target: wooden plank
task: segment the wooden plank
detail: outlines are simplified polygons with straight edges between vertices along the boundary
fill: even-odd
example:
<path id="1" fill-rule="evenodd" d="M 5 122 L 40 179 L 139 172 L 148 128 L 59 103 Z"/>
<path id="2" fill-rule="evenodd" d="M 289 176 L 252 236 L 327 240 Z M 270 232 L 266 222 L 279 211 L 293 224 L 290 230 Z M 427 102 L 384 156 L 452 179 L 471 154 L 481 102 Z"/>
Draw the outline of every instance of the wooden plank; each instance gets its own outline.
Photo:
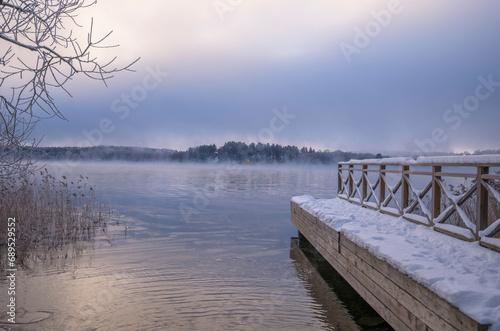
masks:
<path id="1" fill-rule="evenodd" d="M 350 163 L 344 162 L 339 162 L 339 164 L 344 165 L 367 165 L 371 166 L 388 165 L 395 166 L 399 165 L 420 166 L 434 166 L 439 165 L 449 167 L 479 167 L 477 166 L 484 167 L 500 167 L 500 163 L 446 163 L 428 162 L 410 163 L 406 162 L 392 163 L 386 163 L 377 161 L 379 162 L 348 162 Z"/>
<path id="2" fill-rule="evenodd" d="M 401 174 L 401 170 L 383 169 L 385 170 L 381 170 L 381 172 L 386 173 L 390 173 Z"/>
<path id="3" fill-rule="evenodd" d="M 299 207 L 299 208 L 298 212 L 309 221 L 314 224 L 316 224 L 317 220 L 316 217 Z"/>
<path id="4" fill-rule="evenodd" d="M 357 267 L 357 266 L 347 261 L 347 270 L 352 277 L 366 289 L 365 296 L 374 296 L 384 307 L 380 306 L 379 309 L 388 309 L 397 316 L 397 324 L 403 323 L 405 327 L 411 330 L 417 330 L 417 318 L 413 313 L 413 312 L 407 309 L 399 302 L 388 294 L 381 285 L 386 285 L 384 284 L 378 284 L 375 282 L 368 276 L 362 273 Z M 446 329 L 445 327 L 444 331 L 457 331 L 454 329 Z M 393 327 L 397 327 L 394 324 Z"/>
<path id="5" fill-rule="evenodd" d="M 481 240 L 479 243 L 480 243 L 480 245 L 486 248 L 493 250 L 497 252 L 500 252 L 500 247 L 495 245 L 493 245 L 489 243 L 485 242 Z"/>
<path id="6" fill-rule="evenodd" d="M 431 317 L 432 323 L 440 325 L 440 318 L 459 330 L 481 330 L 485 328 L 433 292 L 397 270 L 385 262 L 377 258 L 364 249 L 356 245 L 343 236 L 340 236 L 340 254 L 338 243 L 339 235 L 335 230 L 320 221 L 314 224 L 300 212 L 296 211 L 301 208 L 292 202 L 292 222 L 320 253 L 377 311 L 382 310 L 381 316 L 397 329 L 425 329 L 426 323 L 430 323 L 424 317 L 430 312 L 434 312 L 437 317 Z M 378 284 L 384 284 L 382 288 L 405 309 L 397 305 L 393 307 L 382 300 L 380 289 L 375 294 L 371 286 L 367 286 L 364 279 L 360 280 L 359 272 L 372 275 L 371 280 Z M 413 318 L 407 318 L 405 323 L 397 316 L 405 310 L 411 310 L 411 303 L 413 299 L 418 302 L 415 306 L 420 307 Z M 388 314 L 383 312 L 392 309 L 399 314 Z M 380 277 L 386 277 L 390 282 L 381 282 Z M 322 232 L 323 239 L 319 236 L 317 232 Z M 352 259 L 357 259 L 354 264 Z M 406 324 L 411 323 L 411 328 Z M 316 226 L 317 230 L 312 230 Z"/>
<path id="7" fill-rule="evenodd" d="M 399 217 L 400 215 L 400 211 L 398 209 L 390 207 L 381 207 L 380 210 L 382 213 L 396 217 Z"/>
<path id="8" fill-rule="evenodd" d="M 458 308 L 454 306 L 424 286 L 409 277 L 393 267 L 386 262 L 379 259 L 366 250 L 362 249 L 357 249 L 359 246 L 342 236 L 341 246 L 347 248 L 351 251 L 356 251 L 356 255 L 366 262 L 379 272 L 392 280 L 397 285 L 417 300 L 421 302 L 431 310 L 435 312 L 452 325 L 459 330 L 479 330 L 480 328 L 478 323 L 470 317 L 461 312 Z"/>
<path id="9" fill-rule="evenodd" d="M 438 162 L 431 163 L 433 162 L 429 162 L 423 163 L 425 162 L 420 162 L 418 163 L 413 165 L 418 166 L 432 166 L 439 165 L 449 167 L 476 167 L 480 166 L 482 167 L 486 166 L 487 167 L 500 167 L 500 163 L 454 163 L 450 162 L 450 163 L 446 162 L 436 163 Z"/>
<path id="10" fill-rule="evenodd" d="M 425 218 L 425 222 L 422 221 L 424 220 L 420 220 L 417 218 L 422 216 L 410 214 L 409 213 L 405 213 L 403 216 L 404 219 L 413 223 L 426 226 L 428 227 L 432 226 L 427 219 L 427 218 L 423 217 L 424 218 Z"/>
<path id="11" fill-rule="evenodd" d="M 315 248 L 319 251 L 325 251 L 328 246 L 322 238 L 320 238 L 311 230 L 307 224 L 297 218 L 300 218 L 300 214 L 298 217 L 293 217 L 296 218 L 292 220 L 292 222 L 298 229 Z"/>
<path id="12" fill-rule="evenodd" d="M 443 330 L 454 331 L 457 329 L 451 325 L 423 304 L 397 285 L 389 278 L 382 274 L 375 268 L 370 265 L 357 256 L 355 252 L 351 252 L 347 247 L 342 250 L 342 255 L 346 257 L 350 264 L 357 267 L 365 276 L 369 288 L 376 288 L 378 297 L 384 297 L 386 301 L 390 301 L 392 306 L 397 307 L 398 311 L 398 316 L 404 315 L 409 313 L 421 320 L 425 320 L 426 325 L 435 330 Z M 415 325 L 415 319 L 408 319 L 411 328 Z M 363 249 L 358 246 L 356 250 Z"/>
<path id="13" fill-rule="evenodd" d="M 378 173 L 380 171 L 377 169 L 367 169 L 363 171 L 368 172 L 374 172 Z M 357 169 L 360 170 L 364 170 L 362 169 Z"/>
<path id="14" fill-rule="evenodd" d="M 437 183 L 440 188 L 445 194 L 448 199 L 450 204 L 458 215 L 463 223 L 466 227 L 466 228 L 470 229 L 474 236 L 478 238 L 477 233 L 477 228 L 476 224 L 471 221 L 465 211 L 461 208 L 461 204 L 463 204 L 472 194 L 476 190 L 476 186 L 472 186 L 467 193 L 461 196 L 461 198 L 456 201 L 453 196 L 448 196 L 452 193 L 446 191 L 445 184 L 442 180 L 438 180 Z M 445 217 L 442 217 L 438 223 L 442 223 L 446 221 L 447 217 L 451 216 L 452 209 L 448 209 L 445 214 Z M 447 233 L 446 231 L 442 233 Z"/>
<path id="15" fill-rule="evenodd" d="M 453 237 L 458 239 L 470 242 L 472 242 L 476 241 L 476 239 L 472 239 L 468 237 L 462 235 L 458 233 L 441 228 L 436 226 L 434 229 L 436 231 Z"/>
<path id="16" fill-rule="evenodd" d="M 389 323 L 398 330 L 414 330 L 414 328 L 410 328 L 398 318 L 398 317 L 393 311 L 393 307 L 388 307 L 367 289 L 363 282 L 358 281 L 345 267 L 347 262 L 345 258 L 338 254 L 336 250 L 332 249 L 332 245 L 327 245 L 328 249 L 321 242 L 322 240 L 315 234 L 314 230 L 310 230 L 316 225 L 306 223 L 307 219 L 303 217 L 302 213 L 295 213 L 292 217 L 292 221 L 298 229 L 318 251 L 367 302 Z M 339 261 L 343 259 L 344 265 Z M 332 232 L 336 232 L 334 230 L 330 228 Z"/>
<path id="17" fill-rule="evenodd" d="M 432 172 L 418 171 L 412 171 L 408 170 L 404 172 L 405 174 L 412 175 L 422 175 L 431 176 L 432 174 Z"/>
<path id="18" fill-rule="evenodd" d="M 374 210 L 379 210 L 378 205 L 376 203 L 372 202 L 365 202 L 363 205 L 363 207 Z"/>
<path id="19" fill-rule="evenodd" d="M 476 174 L 470 173 L 452 173 L 438 172 L 437 171 L 436 176 L 445 177 L 451 177 L 468 178 L 475 178 L 476 176 Z"/>
<path id="20" fill-rule="evenodd" d="M 347 268 L 347 260 L 335 251 L 333 251 L 333 255 L 322 248 L 318 249 L 320 253 L 337 271 L 358 293 L 361 297 L 377 311 L 380 315 L 385 320 L 393 327 L 397 330 L 414 330 L 408 327 L 393 311 L 392 307 L 388 307 L 375 295 L 366 287 L 362 281 L 360 282 Z"/>
<path id="21" fill-rule="evenodd" d="M 366 174 L 367 185 L 370 189 L 366 199 L 367 204 L 372 196 L 375 201 L 377 206 L 377 210 L 378 208 L 379 200 L 376 194 L 376 189 L 377 187 L 380 183 L 380 178 L 378 177 L 374 184 L 371 184 L 371 182 L 369 180 L 367 175 Z"/>
<path id="22" fill-rule="evenodd" d="M 320 234 L 321 230 L 317 226 L 311 222 L 311 217 L 305 217 L 305 215 L 300 212 L 293 213 L 292 222 L 305 237 L 316 247 L 320 246 L 323 247 L 327 247 L 328 243 L 324 240 L 324 236 Z"/>
<path id="23" fill-rule="evenodd" d="M 316 270 L 310 261 L 299 247 L 297 239 L 291 239 L 290 258 L 295 261 L 294 265 L 299 275 L 305 279 L 311 290 L 311 294 L 323 308 L 326 318 L 336 329 L 348 331 L 360 330 L 358 326 L 354 322 L 353 318 L 342 302 L 332 290 L 329 285 Z"/>
<path id="24" fill-rule="evenodd" d="M 500 180 L 500 175 L 492 174 L 484 174 L 483 176 L 482 174 L 482 179 L 483 179 Z"/>
<path id="25" fill-rule="evenodd" d="M 357 172 L 361 172 L 364 170 L 361 168 L 357 168 L 351 167 L 353 168 L 349 168 L 343 169 L 349 171 L 353 173 Z"/>

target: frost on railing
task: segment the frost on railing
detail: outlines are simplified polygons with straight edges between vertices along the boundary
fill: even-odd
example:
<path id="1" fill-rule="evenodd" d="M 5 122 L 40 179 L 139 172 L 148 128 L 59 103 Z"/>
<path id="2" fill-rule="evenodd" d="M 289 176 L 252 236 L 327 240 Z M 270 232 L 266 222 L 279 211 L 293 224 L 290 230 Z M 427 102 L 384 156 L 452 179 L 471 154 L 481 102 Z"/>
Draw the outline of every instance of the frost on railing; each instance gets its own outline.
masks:
<path id="1" fill-rule="evenodd" d="M 416 160 L 409 158 L 395 158 L 359 160 L 338 163 L 338 197 L 371 209 L 432 227 L 436 230 L 469 241 L 480 240 L 480 244 L 500 251 L 500 155 L 477 155 L 469 156 L 421 157 Z"/>

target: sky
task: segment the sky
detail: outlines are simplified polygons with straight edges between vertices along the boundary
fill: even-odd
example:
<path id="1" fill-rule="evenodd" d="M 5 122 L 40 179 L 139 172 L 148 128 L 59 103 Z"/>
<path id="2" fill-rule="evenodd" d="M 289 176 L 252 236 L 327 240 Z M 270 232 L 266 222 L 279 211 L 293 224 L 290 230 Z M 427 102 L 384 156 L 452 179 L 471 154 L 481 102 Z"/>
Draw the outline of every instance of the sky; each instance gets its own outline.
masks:
<path id="1" fill-rule="evenodd" d="M 132 72 L 119 72 L 105 87 L 102 83 L 82 77 L 69 83 L 72 98 L 59 92 L 53 95 L 67 121 L 55 118 L 39 122 L 35 135 L 43 138 L 41 145 L 53 146 L 126 145 L 176 149 L 180 150 L 199 145 L 235 141 L 289 144 L 323 149 L 365 152 L 458 152 L 500 148 L 500 2 L 492 0 L 463 1 L 457 0 L 428 1 L 394 0 L 387 1 L 283 0 L 184 0 L 152 1 L 140 6 L 135 0 L 107 0 L 82 11 L 79 19 L 84 24 L 94 17 L 94 33 L 100 36 L 113 29 L 109 42 L 121 47 L 95 52 L 103 61 L 115 55 L 122 66 L 140 57 Z"/>

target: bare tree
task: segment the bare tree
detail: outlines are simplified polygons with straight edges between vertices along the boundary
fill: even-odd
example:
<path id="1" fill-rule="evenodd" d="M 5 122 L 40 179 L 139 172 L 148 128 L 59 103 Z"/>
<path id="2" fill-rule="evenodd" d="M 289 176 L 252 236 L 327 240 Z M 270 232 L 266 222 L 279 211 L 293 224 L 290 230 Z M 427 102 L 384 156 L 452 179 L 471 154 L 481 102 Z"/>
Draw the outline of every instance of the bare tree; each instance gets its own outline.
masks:
<path id="1" fill-rule="evenodd" d="M 77 0 L 0 0 L 0 178 L 28 170 L 34 162 L 29 151 L 39 142 L 30 137 L 35 126 L 41 120 L 55 116 L 64 119 L 52 96 L 59 89 L 71 95 L 65 86 L 77 73 L 105 83 L 118 71 L 129 70 L 132 63 L 124 67 L 119 67 L 114 64 L 117 57 L 103 63 L 92 53 L 98 48 L 108 48 L 117 46 L 103 44 L 112 31 L 97 40 L 93 35 L 93 21 L 91 21 L 90 30 L 84 44 L 76 38 L 75 33 L 82 28 L 76 20 L 78 12 L 82 9 L 94 5 L 97 1 Z"/>

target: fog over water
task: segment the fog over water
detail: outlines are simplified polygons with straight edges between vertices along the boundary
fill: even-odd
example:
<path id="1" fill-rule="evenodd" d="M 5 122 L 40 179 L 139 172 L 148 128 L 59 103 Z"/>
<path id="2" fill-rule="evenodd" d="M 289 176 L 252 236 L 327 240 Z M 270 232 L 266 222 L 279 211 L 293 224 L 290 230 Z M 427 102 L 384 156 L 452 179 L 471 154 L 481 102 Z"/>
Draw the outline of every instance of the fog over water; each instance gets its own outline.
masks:
<path id="1" fill-rule="evenodd" d="M 110 204 L 115 211 L 119 223 L 111 222 L 103 239 L 96 241 L 94 248 L 77 255 L 70 253 L 67 259 L 55 259 L 18 272 L 18 306 L 27 310 L 25 314 L 18 313 L 18 322 L 38 322 L 34 324 L 19 324 L 22 330 L 96 329 L 100 330 L 173 329 L 265 329 L 273 328 L 331 330 L 322 306 L 311 296 L 308 285 L 301 278 L 290 255 L 290 238 L 297 236 L 297 231 L 290 221 L 289 205 L 291 196 L 307 193 L 322 199 L 336 195 L 336 167 L 319 167 L 219 165 L 128 163 L 100 163 L 69 164 L 75 179 L 81 174 L 89 177 L 104 202 Z M 49 164 L 49 168 L 60 168 L 61 164 Z"/>

